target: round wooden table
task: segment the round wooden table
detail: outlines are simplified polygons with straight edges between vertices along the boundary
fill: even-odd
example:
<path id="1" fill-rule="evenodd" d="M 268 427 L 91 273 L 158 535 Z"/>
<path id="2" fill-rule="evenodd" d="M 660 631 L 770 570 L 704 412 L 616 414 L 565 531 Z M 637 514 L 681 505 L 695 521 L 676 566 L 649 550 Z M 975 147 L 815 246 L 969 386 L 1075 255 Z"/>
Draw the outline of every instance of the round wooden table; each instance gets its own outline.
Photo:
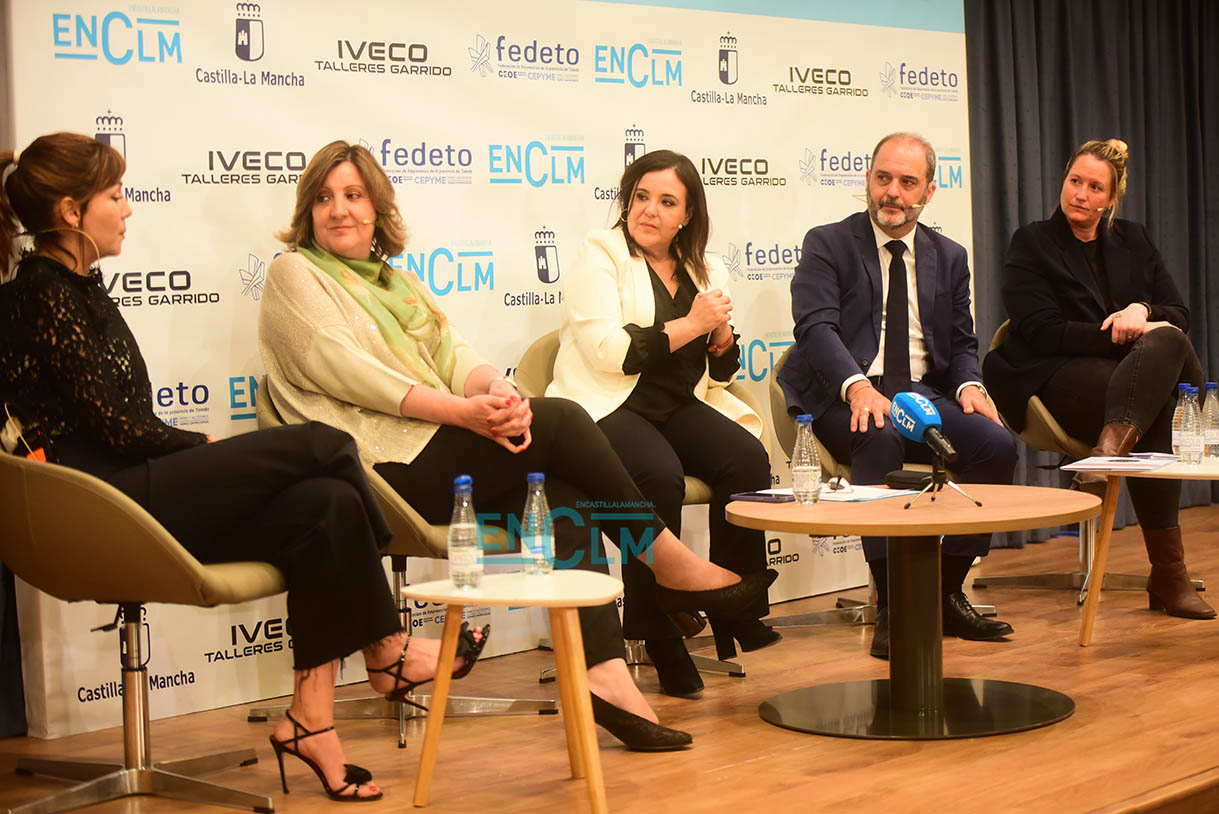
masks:
<path id="1" fill-rule="evenodd" d="M 1022 486 L 967 484 L 966 490 L 984 504 L 979 507 L 953 491 L 942 492 L 934 502 L 925 495 L 906 510 L 907 497 L 849 503 L 823 501 L 813 505 L 779 504 L 737 501 L 727 505 L 726 516 L 731 523 L 749 528 L 819 535 L 855 534 L 887 537 L 890 623 L 890 678 L 813 686 L 778 695 L 760 704 L 760 717 L 774 725 L 811 733 L 849 737 L 891 739 L 944 739 L 1000 734 L 1048 725 L 1071 715 L 1075 704 L 1066 694 L 1033 685 L 988 679 L 944 678 L 942 660 L 942 599 L 940 585 L 940 536 L 1026 529 L 1074 523 L 1100 514 L 1101 501 L 1093 496 L 1063 489 Z"/>

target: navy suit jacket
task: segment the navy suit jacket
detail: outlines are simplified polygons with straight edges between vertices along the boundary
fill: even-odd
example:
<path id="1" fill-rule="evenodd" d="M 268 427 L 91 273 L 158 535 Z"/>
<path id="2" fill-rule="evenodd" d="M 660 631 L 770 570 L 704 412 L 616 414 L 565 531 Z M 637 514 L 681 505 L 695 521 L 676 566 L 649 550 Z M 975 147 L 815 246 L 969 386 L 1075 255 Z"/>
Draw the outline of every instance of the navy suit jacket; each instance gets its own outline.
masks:
<path id="1" fill-rule="evenodd" d="M 878 353 L 883 309 L 881 269 L 869 214 L 862 211 L 836 223 L 813 228 L 804 238 L 803 251 L 791 285 L 795 347 L 777 376 L 785 393 L 789 412 L 810 413 L 816 420 L 840 398 L 841 383 L 853 374 L 865 374 Z M 964 382 L 981 380 L 970 303 L 970 281 L 966 250 L 960 245 L 919 223 L 914 233 L 915 258 L 919 314 L 929 354 L 929 367 L 922 384 L 951 397 Z"/>

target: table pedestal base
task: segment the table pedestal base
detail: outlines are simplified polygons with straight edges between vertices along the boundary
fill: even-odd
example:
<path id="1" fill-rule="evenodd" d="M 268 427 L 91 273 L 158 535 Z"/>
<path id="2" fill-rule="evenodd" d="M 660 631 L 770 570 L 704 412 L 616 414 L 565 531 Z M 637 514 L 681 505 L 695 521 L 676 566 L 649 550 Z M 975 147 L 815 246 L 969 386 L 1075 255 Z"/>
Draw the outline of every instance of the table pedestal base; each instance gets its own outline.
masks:
<path id="1" fill-rule="evenodd" d="M 1074 701 L 1064 694 L 1039 686 L 988 679 L 944 678 L 943 683 L 943 701 L 939 709 L 918 714 L 895 709 L 891 699 L 889 679 L 863 680 L 809 687 L 777 695 L 759 705 L 759 715 L 769 723 L 785 728 L 814 734 L 871 739 L 951 739 L 1003 734 L 1045 726 L 1069 717 L 1075 709 Z"/>

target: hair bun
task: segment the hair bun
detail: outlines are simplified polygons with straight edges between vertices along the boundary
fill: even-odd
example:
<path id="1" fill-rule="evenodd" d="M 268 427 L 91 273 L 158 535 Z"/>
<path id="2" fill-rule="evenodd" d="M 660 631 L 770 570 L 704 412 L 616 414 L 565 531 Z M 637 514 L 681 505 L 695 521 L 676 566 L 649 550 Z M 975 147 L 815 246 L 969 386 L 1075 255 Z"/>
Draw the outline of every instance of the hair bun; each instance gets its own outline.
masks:
<path id="1" fill-rule="evenodd" d="M 1129 149 L 1127 143 L 1120 139 L 1112 138 L 1107 141 L 1107 144 L 1121 155 L 1123 159 L 1127 158 Z"/>

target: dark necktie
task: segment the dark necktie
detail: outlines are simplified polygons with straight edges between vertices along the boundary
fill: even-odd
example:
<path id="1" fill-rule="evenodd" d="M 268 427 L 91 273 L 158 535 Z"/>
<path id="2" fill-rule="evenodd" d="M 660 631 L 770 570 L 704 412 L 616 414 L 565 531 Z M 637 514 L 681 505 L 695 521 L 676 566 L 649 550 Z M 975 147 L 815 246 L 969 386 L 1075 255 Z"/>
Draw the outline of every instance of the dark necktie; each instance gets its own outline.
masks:
<path id="1" fill-rule="evenodd" d="M 901 240 L 893 240 L 884 245 L 891 254 L 886 303 L 886 314 L 883 383 L 884 394 L 891 399 L 898 393 L 910 390 L 911 385 L 907 280 L 907 271 L 903 256 L 906 246 Z"/>

